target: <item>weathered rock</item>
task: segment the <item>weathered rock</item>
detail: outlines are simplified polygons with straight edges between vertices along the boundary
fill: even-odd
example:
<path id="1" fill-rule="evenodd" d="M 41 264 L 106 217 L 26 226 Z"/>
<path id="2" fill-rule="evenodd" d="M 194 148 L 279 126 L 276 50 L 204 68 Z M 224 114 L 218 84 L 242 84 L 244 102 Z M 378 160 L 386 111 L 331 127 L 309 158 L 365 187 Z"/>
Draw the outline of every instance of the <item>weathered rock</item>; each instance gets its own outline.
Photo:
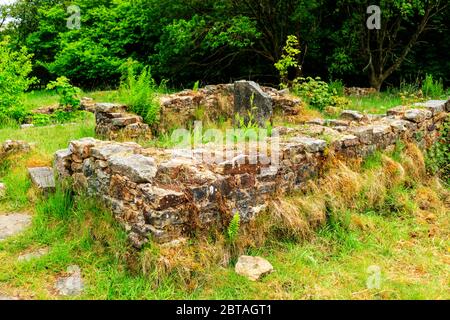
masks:
<path id="1" fill-rule="evenodd" d="M 351 133 L 359 138 L 360 142 L 364 144 L 370 144 L 373 140 L 373 128 L 370 126 L 365 126 L 363 127 L 358 127 L 351 130 L 350 129 L 350 133 Z"/>
<path id="2" fill-rule="evenodd" d="M 423 102 L 415 103 L 414 106 L 421 107 L 423 107 L 428 110 L 431 111 L 433 116 L 446 111 L 446 104 L 449 102 L 446 100 L 430 100 L 426 102 Z"/>
<path id="3" fill-rule="evenodd" d="M 244 256 L 240 256 L 235 267 L 235 272 L 241 275 L 246 277 L 252 281 L 257 281 L 264 276 L 273 272 L 273 267 L 267 260 L 260 257 Z"/>
<path id="4" fill-rule="evenodd" d="M 38 187 L 41 190 L 45 192 L 49 192 L 54 191 L 55 187 L 56 187 L 54 173 L 52 168 L 48 167 L 38 167 L 34 168 L 29 168 L 28 171 L 34 185 Z"/>
<path id="5" fill-rule="evenodd" d="M 116 173 L 123 175 L 129 178 L 134 182 L 139 183 L 151 182 L 156 175 L 157 170 L 154 159 L 152 158 L 137 154 L 132 155 L 116 156 L 110 157 L 109 162 L 111 166 L 111 170 Z"/>
<path id="6" fill-rule="evenodd" d="M 46 248 L 42 248 L 35 251 L 20 255 L 18 258 L 18 261 L 25 262 L 31 261 L 31 260 L 40 258 L 41 257 L 49 253 L 49 248 L 45 247 Z"/>
<path id="7" fill-rule="evenodd" d="M 21 232 L 25 229 L 30 226 L 31 222 L 31 216 L 25 214 L 15 213 L 17 214 L 0 215 L 0 241 L 17 234 Z"/>
<path id="8" fill-rule="evenodd" d="M 128 125 L 137 123 L 143 121 L 141 117 L 135 116 L 124 116 L 126 117 L 115 118 L 112 120 L 112 124 L 113 126 L 124 127 L 128 126 Z"/>
<path id="9" fill-rule="evenodd" d="M 175 207 L 183 202 L 187 201 L 186 197 L 183 193 L 172 190 L 155 187 L 150 184 L 144 184 L 139 187 L 143 194 L 144 199 L 153 209 L 158 210 L 164 210 L 171 207 Z"/>
<path id="10" fill-rule="evenodd" d="M 318 125 L 322 126 L 326 125 L 326 120 L 324 119 L 319 118 L 315 118 L 315 119 L 310 120 L 305 123 L 313 125 Z"/>
<path id="11" fill-rule="evenodd" d="M 32 149 L 31 148 L 30 144 L 25 141 L 19 140 L 6 140 L 0 147 L 0 160 L 14 154 L 26 153 L 30 151 Z"/>
<path id="12" fill-rule="evenodd" d="M 71 141 L 69 145 L 69 149 L 72 154 L 78 155 L 83 158 L 88 156 L 91 148 L 95 145 L 97 145 L 100 141 L 91 137 L 86 137 L 78 140 L 72 141 Z"/>
<path id="13" fill-rule="evenodd" d="M 345 136 L 341 137 L 339 141 L 341 142 L 344 147 L 350 147 L 355 146 L 359 144 L 359 138 L 353 135 L 343 135 Z"/>
<path id="14" fill-rule="evenodd" d="M 96 133 L 101 136 L 103 136 L 111 140 L 127 138 L 150 138 L 152 133 L 150 127 L 144 123 L 142 117 L 132 114 L 127 112 L 125 106 L 113 104 L 97 104 L 95 113 L 96 121 Z"/>
<path id="15" fill-rule="evenodd" d="M 251 114 L 254 122 L 256 122 L 259 126 L 264 127 L 267 122 L 271 120 L 273 113 L 273 105 L 272 100 L 268 94 L 264 93 L 259 85 L 252 81 L 244 81 L 235 81 L 234 88 L 234 110 L 235 114 L 239 114 L 245 121 L 247 123 L 251 120 L 248 114 Z"/>
<path id="16" fill-rule="evenodd" d="M 369 88 L 351 87 L 345 87 L 344 90 L 344 94 L 347 95 L 361 96 L 365 96 L 376 93 L 376 89 L 374 88 Z"/>
<path id="17" fill-rule="evenodd" d="M 403 116 L 404 114 L 409 108 L 405 106 L 399 106 L 392 108 L 387 111 L 387 116 Z"/>
<path id="18" fill-rule="evenodd" d="M 90 152 L 91 156 L 97 159 L 102 160 L 107 160 L 113 156 L 118 156 L 133 153 L 141 147 L 138 144 L 128 143 L 127 144 L 123 143 L 124 144 L 102 144 L 98 147 L 92 148 Z"/>
<path id="19" fill-rule="evenodd" d="M 389 120 L 389 124 L 395 132 L 403 132 L 407 131 L 411 123 L 405 120 L 395 119 L 390 121 Z"/>
<path id="20" fill-rule="evenodd" d="M 64 149 L 56 152 L 55 155 L 54 168 L 55 170 L 58 174 L 60 178 L 65 178 L 70 176 L 71 174 L 71 160 L 72 152 L 68 149 Z"/>
<path id="21" fill-rule="evenodd" d="M 58 278 L 55 287 L 59 295 L 66 296 L 77 296 L 83 293 L 84 288 L 84 284 L 79 266 L 75 265 L 67 267 L 67 273 L 70 275 L 68 276 Z"/>
<path id="22" fill-rule="evenodd" d="M 323 151 L 327 147 L 327 142 L 323 140 L 307 137 L 296 137 L 290 140 L 292 142 L 299 143 L 304 146 L 305 150 L 312 153 Z"/>
<path id="23" fill-rule="evenodd" d="M 341 112 L 340 118 L 344 120 L 355 121 L 362 121 L 367 120 L 367 116 L 364 115 L 357 111 L 351 110 L 345 110 Z"/>
<path id="24" fill-rule="evenodd" d="M 432 112 L 428 110 L 418 109 L 408 109 L 404 114 L 404 119 L 407 120 L 417 123 L 421 122 L 432 117 Z"/>
<path id="25" fill-rule="evenodd" d="M 121 104 L 111 103 L 96 103 L 95 106 L 95 112 L 111 113 L 118 112 L 125 112 L 126 108 L 126 106 Z"/>

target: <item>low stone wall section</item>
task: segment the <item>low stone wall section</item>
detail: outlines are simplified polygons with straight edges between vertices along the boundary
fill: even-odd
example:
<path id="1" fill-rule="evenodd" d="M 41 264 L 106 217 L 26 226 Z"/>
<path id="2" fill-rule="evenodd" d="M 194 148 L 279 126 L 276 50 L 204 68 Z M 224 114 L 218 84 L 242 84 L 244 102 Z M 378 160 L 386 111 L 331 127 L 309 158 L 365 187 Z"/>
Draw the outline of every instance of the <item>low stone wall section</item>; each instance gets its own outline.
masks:
<path id="1" fill-rule="evenodd" d="M 234 214 L 238 212 L 243 223 L 252 219 L 263 209 L 274 194 L 282 194 L 301 189 L 307 181 L 324 175 L 326 156 L 330 154 L 342 159 L 364 158 L 375 151 L 393 148 L 398 140 L 412 141 L 427 149 L 438 137 L 440 128 L 449 117 L 450 101 L 431 101 L 418 105 L 414 109 L 401 107 L 391 109 L 386 116 L 365 115 L 349 110 L 343 112 L 341 119 L 333 120 L 318 119 L 294 128 L 274 128 L 281 134 L 277 155 L 280 161 L 277 165 L 271 165 L 262 154 L 252 161 L 246 153 L 233 154 L 232 160 L 213 163 L 205 160 L 206 152 L 204 148 L 192 150 L 168 150 L 152 148 L 146 149 L 133 142 L 122 143 L 86 138 L 71 142 L 68 149 L 57 151 L 55 158 L 55 168 L 61 178 L 71 178 L 77 191 L 87 193 L 101 199 L 111 208 L 118 220 L 123 223 L 133 244 L 138 248 L 150 240 L 165 242 L 213 228 L 225 228 Z M 232 153 L 236 150 L 218 150 L 217 152 Z"/>

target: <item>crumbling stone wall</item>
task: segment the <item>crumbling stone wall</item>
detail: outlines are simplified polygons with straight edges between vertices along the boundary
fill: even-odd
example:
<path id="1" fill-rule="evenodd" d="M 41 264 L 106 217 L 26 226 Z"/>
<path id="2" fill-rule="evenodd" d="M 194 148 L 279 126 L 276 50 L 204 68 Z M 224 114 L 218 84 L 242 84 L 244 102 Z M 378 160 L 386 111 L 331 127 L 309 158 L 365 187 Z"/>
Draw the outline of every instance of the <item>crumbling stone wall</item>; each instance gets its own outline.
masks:
<path id="1" fill-rule="evenodd" d="M 344 94 L 348 96 L 352 95 L 353 96 L 365 96 L 376 93 L 378 91 L 374 88 L 370 88 L 352 87 L 345 87 L 344 90 Z"/>
<path id="2" fill-rule="evenodd" d="M 255 161 L 250 161 L 250 155 L 232 150 L 217 150 L 217 152 L 234 153 L 232 160 L 211 163 L 205 160 L 208 152 L 203 147 L 193 150 L 173 150 L 145 149 L 135 143 L 120 143 L 86 138 L 71 142 L 68 149 L 57 151 L 55 158 L 55 166 L 60 177 L 72 177 L 76 191 L 85 191 L 104 201 L 124 225 L 133 244 L 138 248 L 151 239 L 164 242 L 211 228 L 223 228 L 234 213 L 238 212 L 243 222 L 248 221 L 264 209 L 273 193 L 285 193 L 302 188 L 305 182 L 323 174 L 326 155 L 331 153 L 343 159 L 365 157 L 378 149 L 383 150 L 394 146 L 398 139 L 414 141 L 426 147 L 436 140 L 440 128 L 449 116 L 450 101 L 430 101 L 414 109 L 394 108 L 385 116 L 363 115 L 354 111 L 344 111 L 340 120 L 327 120 L 319 119 L 294 128 L 276 128 L 281 134 L 277 155 L 280 161 L 278 165 L 270 165 L 263 154 L 258 154 Z M 268 143 L 274 142 L 269 138 Z"/>
<path id="3" fill-rule="evenodd" d="M 236 112 L 235 103 L 236 86 L 240 88 L 252 86 L 257 87 L 255 90 L 261 90 L 265 98 L 262 103 L 266 105 L 269 99 L 270 108 L 275 112 L 288 116 L 295 115 L 299 113 L 301 109 L 301 99 L 291 96 L 287 90 L 278 90 L 274 88 L 261 86 L 251 81 L 237 81 L 239 82 L 228 84 L 209 85 L 196 91 L 192 90 L 186 90 L 173 94 L 162 96 L 160 102 L 162 107 L 160 121 L 160 132 L 168 128 L 177 127 L 191 123 L 195 120 L 209 120 L 214 122 L 220 119 L 233 119 Z M 267 105 L 263 114 L 270 120 L 271 113 L 267 111 Z M 265 123 L 262 119 L 258 119 L 261 124 Z M 255 101 L 255 105 L 259 108 L 258 101 Z M 244 101 L 249 100 L 246 96 Z M 248 103 L 248 108 L 250 108 L 250 103 Z"/>
<path id="4" fill-rule="evenodd" d="M 96 134 L 110 140 L 115 140 L 119 138 L 129 138 L 133 139 L 140 138 L 145 138 L 150 139 L 152 135 L 149 125 L 144 123 L 142 117 L 126 112 L 126 106 L 117 104 L 107 103 L 98 103 L 94 105 L 94 110 L 96 121 Z"/>
<path id="5" fill-rule="evenodd" d="M 223 84 L 207 86 L 196 91 L 192 90 L 185 90 L 174 94 L 162 96 L 160 100 L 161 107 L 158 128 L 154 127 L 160 134 L 175 128 L 187 127 L 196 120 L 207 122 L 225 121 L 229 119 L 234 120 L 236 113 L 241 113 L 246 117 L 248 112 L 252 112 L 260 125 L 265 125 L 266 121 L 270 121 L 274 112 L 282 115 L 291 116 L 299 113 L 301 106 L 301 100 L 292 96 L 285 90 L 281 91 L 270 87 L 261 87 L 252 81 L 239 81 L 234 84 Z M 83 98 L 81 105 L 82 109 L 95 113 L 97 134 L 110 140 L 116 140 L 120 138 L 151 138 L 152 132 L 148 125 L 144 123 L 142 118 L 127 111 L 127 107 L 119 104 L 105 103 L 96 103 L 87 98 Z M 261 93 L 255 97 L 255 111 L 251 107 L 249 95 L 235 93 L 252 93 L 244 88 L 254 88 L 254 92 Z M 236 106 L 235 100 L 239 100 L 239 106 Z"/>

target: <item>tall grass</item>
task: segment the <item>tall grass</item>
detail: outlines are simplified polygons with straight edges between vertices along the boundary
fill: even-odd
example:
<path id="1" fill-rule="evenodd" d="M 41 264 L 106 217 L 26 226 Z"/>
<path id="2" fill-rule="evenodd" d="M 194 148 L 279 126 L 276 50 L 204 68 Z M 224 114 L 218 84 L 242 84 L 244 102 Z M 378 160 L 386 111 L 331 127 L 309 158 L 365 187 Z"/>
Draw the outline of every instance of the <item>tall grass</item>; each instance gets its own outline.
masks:
<path id="1" fill-rule="evenodd" d="M 141 116 L 146 123 L 150 125 L 154 125 L 158 123 L 159 119 L 160 106 L 157 98 L 158 88 L 155 81 L 152 77 L 150 68 L 145 66 L 139 74 L 138 74 L 132 63 L 128 63 L 126 73 L 126 75 L 122 81 L 119 90 L 120 99 L 125 102 L 131 111 Z"/>
<path id="2" fill-rule="evenodd" d="M 442 79 L 434 79 L 432 75 L 431 74 L 427 74 L 423 82 L 422 87 L 422 91 L 424 95 L 425 96 L 429 98 L 437 98 L 441 97 L 445 95 L 445 92 Z"/>

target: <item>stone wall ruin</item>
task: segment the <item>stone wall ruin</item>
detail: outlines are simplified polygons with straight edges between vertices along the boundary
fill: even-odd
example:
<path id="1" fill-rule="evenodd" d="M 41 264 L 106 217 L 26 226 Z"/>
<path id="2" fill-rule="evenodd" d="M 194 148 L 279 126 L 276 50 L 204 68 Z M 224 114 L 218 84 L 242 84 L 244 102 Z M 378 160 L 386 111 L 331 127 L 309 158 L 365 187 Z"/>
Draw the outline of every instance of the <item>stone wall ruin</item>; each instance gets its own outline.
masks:
<path id="1" fill-rule="evenodd" d="M 277 155 L 280 161 L 276 166 L 264 161 L 264 154 L 255 161 L 249 161 L 250 155 L 245 153 L 233 154 L 233 159 L 216 163 L 205 161 L 206 149 L 200 147 L 194 150 L 173 150 L 152 148 L 146 149 L 135 143 L 129 142 L 122 143 L 86 138 L 71 142 L 68 149 L 58 151 L 55 156 L 55 168 L 61 178 L 72 178 L 76 190 L 87 193 L 103 200 L 111 209 L 127 231 L 131 241 L 138 249 L 150 240 L 165 242 L 212 228 L 224 228 L 234 213 L 239 213 L 243 222 L 251 220 L 264 208 L 274 193 L 287 193 L 301 188 L 307 181 L 324 175 L 326 155 L 331 153 L 342 159 L 363 158 L 377 150 L 385 150 L 393 147 L 398 140 L 414 141 L 426 149 L 439 137 L 439 130 L 449 116 L 450 101 L 431 101 L 416 105 L 414 109 L 402 107 L 391 109 L 386 116 L 363 115 L 355 111 L 348 110 L 343 113 L 341 119 L 333 120 L 318 119 L 297 127 L 287 128 L 276 128 L 281 135 Z M 168 109 L 181 104 L 169 99 Z M 236 150 L 217 150 L 227 154 Z M 199 96 L 193 95 L 188 100 Z"/>

